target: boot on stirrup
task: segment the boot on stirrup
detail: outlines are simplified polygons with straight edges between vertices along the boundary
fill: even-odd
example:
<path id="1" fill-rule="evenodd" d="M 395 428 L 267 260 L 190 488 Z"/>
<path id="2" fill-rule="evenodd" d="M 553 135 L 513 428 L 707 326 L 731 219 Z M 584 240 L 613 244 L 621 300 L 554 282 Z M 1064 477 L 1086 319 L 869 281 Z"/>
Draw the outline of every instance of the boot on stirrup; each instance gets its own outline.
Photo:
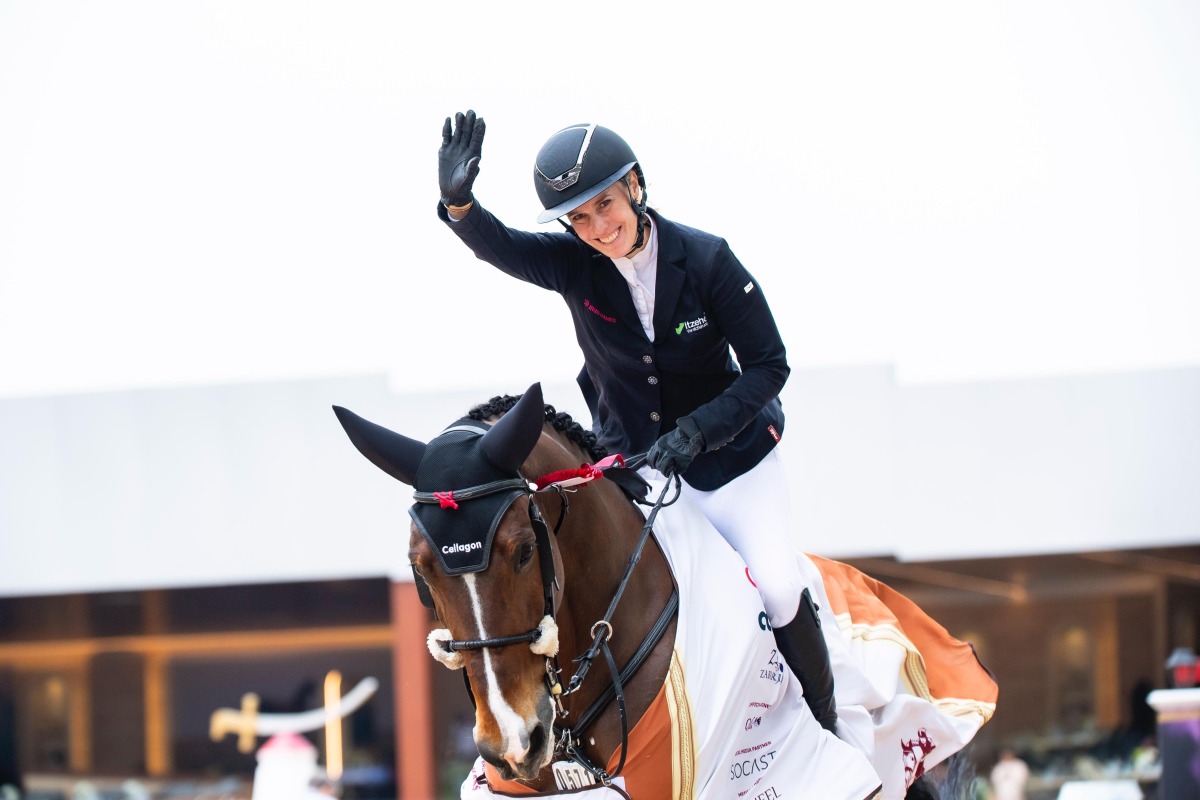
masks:
<path id="1" fill-rule="evenodd" d="M 773 630 L 780 653 L 803 687 L 804 697 L 814 716 L 822 727 L 836 735 L 837 714 L 834 693 L 833 677 L 828 648 L 823 635 L 817 608 L 807 587 L 803 592 L 794 620 Z"/>

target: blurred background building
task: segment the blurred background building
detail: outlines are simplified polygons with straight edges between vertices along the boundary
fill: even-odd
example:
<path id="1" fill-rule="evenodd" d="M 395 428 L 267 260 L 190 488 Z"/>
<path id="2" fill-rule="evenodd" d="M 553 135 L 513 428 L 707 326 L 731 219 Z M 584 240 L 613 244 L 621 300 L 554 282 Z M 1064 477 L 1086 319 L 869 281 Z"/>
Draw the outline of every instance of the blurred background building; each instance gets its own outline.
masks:
<path id="1" fill-rule="evenodd" d="M 379 677 L 383 689 L 342 728 L 348 797 L 455 795 L 473 754 L 470 710 L 458 675 L 433 664 L 423 640 L 432 620 L 416 599 L 407 565 L 409 491 L 360 459 L 329 412 L 334 402 L 415 438 L 428 439 L 476 403 L 523 386 L 434 394 L 398 394 L 379 376 L 0 400 L 0 782 L 19 779 L 31 790 L 54 793 L 82 778 L 113 786 L 130 777 L 178 788 L 251 775 L 254 758 L 208 736 L 209 714 L 255 691 L 265 711 L 300 711 L 321 706 L 324 676 L 338 669 L 347 689 L 366 676 Z M 784 443 L 797 519 L 793 540 L 801 549 L 848 561 L 908 594 L 957 636 L 972 642 L 1001 685 L 999 708 L 972 751 L 983 773 L 1001 746 L 1015 746 L 1044 782 L 1076 773 L 1079 756 L 1120 765 L 1154 731 L 1144 694 L 1164 684 L 1164 661 L 1174 647 L 1197 647 L 1200 621 L 1200 368 L 910 387 L 898 385 L 888 367 L 796 370 L 783 394 L 788 420 Z M 546 386 L 547 401 L 587 422 L 587 411 L 573 386 Z"/>

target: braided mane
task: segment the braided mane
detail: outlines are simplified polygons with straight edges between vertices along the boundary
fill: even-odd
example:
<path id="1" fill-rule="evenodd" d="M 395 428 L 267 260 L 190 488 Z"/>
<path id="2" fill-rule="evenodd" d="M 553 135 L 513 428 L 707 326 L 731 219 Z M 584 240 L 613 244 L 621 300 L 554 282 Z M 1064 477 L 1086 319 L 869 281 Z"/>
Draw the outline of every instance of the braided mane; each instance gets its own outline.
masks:
<path id="1" fill-rule="evenodd" d="M 551 404 L 544 404 L 545 421 L 550 423 L 555 430 L 563 434 L 566 438 L 582 448 L 594 462 L 608 455 L 607 450 L 598 443 L 594 432 L 583 427 L 565 412 L 558 412 Z M 485 403 L 474 406 L 468 413 L 468 417 L 478 422 L 501 416 L 509 411 L 521 396 L 503 395 L 493 397 Z"/>

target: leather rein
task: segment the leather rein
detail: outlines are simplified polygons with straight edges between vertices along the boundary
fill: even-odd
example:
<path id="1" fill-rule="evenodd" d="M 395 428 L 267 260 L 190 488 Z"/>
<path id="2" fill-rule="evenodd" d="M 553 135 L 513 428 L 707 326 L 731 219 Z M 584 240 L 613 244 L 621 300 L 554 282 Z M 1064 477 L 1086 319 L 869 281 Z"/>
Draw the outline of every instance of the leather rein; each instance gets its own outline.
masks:
<path id="1" fill-rule="evenodd" d="M 579 717 L 572 727 L 556 721 L 554 725 L 555 753 L 562 753 L 588 771 L 603 785 L 609 786 L 624 767 L 628 745 L 628 717 L 623 687 L 633 677 L 661 639 L 678 609 L 678 590 L 674 588 L 664 609 L 633 656 L 623 669 L 618 669 L 608 644 L 613 632 L 611 621 L 651 533 L 653 523 L 660 509 L 675 502 L 679 498 L 680 478 L 674 474 L 653 504 L 633 496 L 634 501 L 651 508 L 623 575 L 605 614 L 590 630 L 593 640 L 588 650 L 574 660 L 579 666 L 566 687 L 562 685 L 557 654 L 546 656 L 546 685 L 554 701 L 558 720 L 565 720 L 569 713 L 563 705 L 563 698 L 579 689 L 594 660 L 602 653 L 609 668 L 612 683 Z M 628 465 L 619 454 L 576 470 L 552 473 L 531 483 L 520 477 L 492 482 L 451 492 L 413 492 L 417 503 L 440 503 L 444 507 L 452 503 L 518 489 L 530 496 L 529 515 L 537 543 L 544 600 L 544 616 L 556 622 L 555 590 L 562 590 L 555 570 L 549 528 L 532 496 L 555 491 L 560 495 L 562 506 L 553 532 L 557 535 L 569 511 L 568 492 L 578 491 L 574 487 L 601 478 L 608 469 L 635 469 L 644 462 L 644 455 L 632 457 Z M 583 751 L 582 734 L 615 699 L 618 706 L 622 734 L 619 764 L 611 774 L 591 761 Z M 445 653 L 509 646 L 522 643 L 536 644 L 545 634 L 544 625 L 523 633 L 477 640 L 436 640 Z M 427 584 L 413 569 L 416 586 L 421 602 L 432 609 L 433 603 Z M 467 687 L 473 705 L 474 699 L 468 680 Z M 670 500 L 665 499 L 673 487 L 674 493 Z"/>

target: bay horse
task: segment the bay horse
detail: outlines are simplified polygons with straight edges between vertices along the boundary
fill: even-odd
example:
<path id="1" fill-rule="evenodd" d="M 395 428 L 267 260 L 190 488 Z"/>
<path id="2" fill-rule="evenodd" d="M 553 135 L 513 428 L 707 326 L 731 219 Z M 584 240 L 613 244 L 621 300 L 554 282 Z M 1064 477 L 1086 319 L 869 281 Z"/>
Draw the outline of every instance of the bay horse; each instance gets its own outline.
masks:
<path id="1" fill-rule="evenodd" d="M 977 680 L 967 693 L 952 690 L 952 712 L 942 709 L 910 726 L 867 702 L 866 727 L 885 721 L 885 735 L 853 729 L 854 710 L 839 694 L 840 738 L 823 730 L 804 703 L 799 683 L 779 658 L 759 595 L 739 558 L 696 512 L 681 504 L 656 518 L 671 491 L 667 482 L 648 516 L 638 508 L 649 485 L 618 459 L 591 465 L 603 456 L 592 433 L 544 403 L 537 383 L 518 398 L 498 397 L 452 424 L 427 444 L 379 426 L 337 406 L 334 411 L 353 444 L 379 468 L 415 489 L 408 553 L 419 592 L 445 627 L 429 634 L 429 652 L 450 668 L 463 669 L 476 714 L 473 735 L 481 757 L 461 789 L 464 799 L 519 794 L 641 798 L 734 797 L 759 800 L 798 795 L 832 800 L 903 799 L 909 786 L 927 784 L 920 774 L 964 745 L 994 709 L 995 694 Z M 865 575 L 834 582 L 813 567 L 819 597 L 827 606 L 826 638 L 838 641 L 849 618 Z M 901 675 L 891 683 L 908 685 L 913 654 L 902 647 L 885 671 Z M 926 704 L 937 681 L 919 663 Z M 833 654 L 836 677 L 846 670 L 848 646 Z M 916 739 L 928 740 L 922 763 L 910 764 Z M 888 615 L 873 631 L 896 628 Z"/>

